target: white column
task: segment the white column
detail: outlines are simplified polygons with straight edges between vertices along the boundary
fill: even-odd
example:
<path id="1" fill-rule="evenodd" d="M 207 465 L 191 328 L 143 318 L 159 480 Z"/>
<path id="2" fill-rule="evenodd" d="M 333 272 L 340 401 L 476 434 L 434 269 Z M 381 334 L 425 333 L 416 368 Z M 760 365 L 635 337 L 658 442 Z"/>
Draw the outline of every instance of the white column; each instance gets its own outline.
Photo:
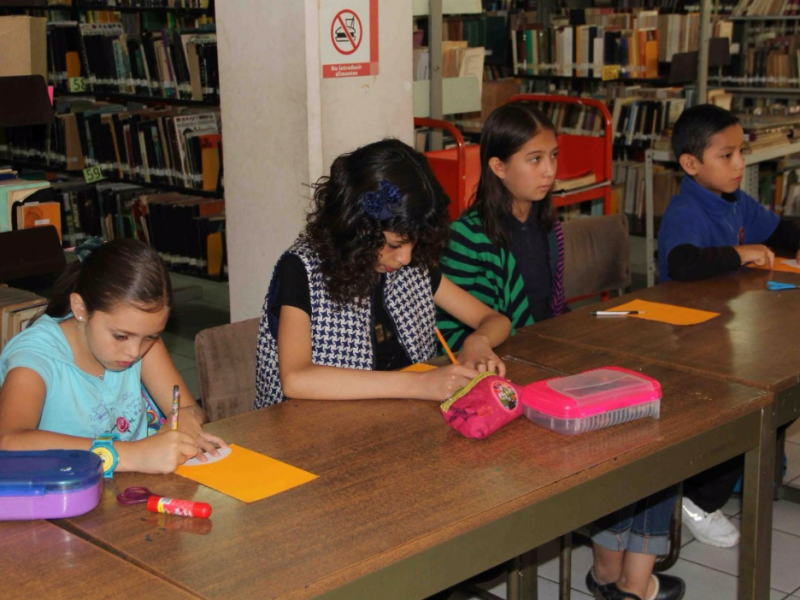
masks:
<path id="1" fill-rule="evenodd" d="M 413 138 L 411 2 L 379 0 L 379 75 L 325 80 L 321 79 L 319 5 L 327 0 L 216 0 L 222 114 L 228 254 L 232 322 L 259 316 L 274 264 L 304 226 L 311 195 L 309 185 L 326 172 L 334 158 L 361 145 L 389 136 L 411 143 Z M 329 35 L 330 24 L 325 23 L 322 35 Z"/>

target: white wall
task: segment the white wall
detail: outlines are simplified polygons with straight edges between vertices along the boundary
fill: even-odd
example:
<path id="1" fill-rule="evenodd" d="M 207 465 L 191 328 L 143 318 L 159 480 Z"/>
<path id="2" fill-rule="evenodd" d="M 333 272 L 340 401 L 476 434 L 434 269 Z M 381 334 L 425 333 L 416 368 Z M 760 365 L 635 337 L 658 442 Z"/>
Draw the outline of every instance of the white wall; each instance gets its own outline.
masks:
<path id="1" fill-rule="evenodd" d="M 228 255 L 232 322 L 258 316 L 275 262 L 302 229 L 310 197 L 309 185 L 324 173 L 337 155 L 389 135 L 411 143 L 413 136 L 412 95 L 411 2 L 392 0 L 379 0 L 379 72 L 378 76 L 322 80 L 319 53 L 318 5 L 327 0 L 216 0 L 223 134 Z"/>

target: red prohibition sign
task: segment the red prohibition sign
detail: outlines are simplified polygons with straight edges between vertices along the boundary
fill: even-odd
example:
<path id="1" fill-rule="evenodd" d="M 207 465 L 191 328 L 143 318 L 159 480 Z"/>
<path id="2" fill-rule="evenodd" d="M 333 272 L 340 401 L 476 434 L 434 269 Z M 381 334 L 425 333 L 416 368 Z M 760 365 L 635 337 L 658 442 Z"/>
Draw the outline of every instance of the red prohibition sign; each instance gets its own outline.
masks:
<path id="1" fill-rule="evenodd" d="M 331 28 L 331 39 L 335 49 L 340 53 L 346 55 L 354 53 L 360 46 L 363 36 L 363 30 L 361 22 L 357 14 L 349 9 L 342 10 L 334 17 Z M 346 49 L 349 45 L 353 49 Z"/>

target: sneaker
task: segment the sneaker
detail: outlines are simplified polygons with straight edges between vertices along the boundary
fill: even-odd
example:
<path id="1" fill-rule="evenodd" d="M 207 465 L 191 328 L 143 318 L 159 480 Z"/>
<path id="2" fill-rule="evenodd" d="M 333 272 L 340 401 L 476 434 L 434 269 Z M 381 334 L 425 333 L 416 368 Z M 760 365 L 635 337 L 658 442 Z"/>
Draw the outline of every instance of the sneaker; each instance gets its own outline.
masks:
<path id="1" fill-rule="evenodd" d="M 737 546 L 740 534 L 736 527 L 718 510 L 711 513 L 705 512 L 684 495 L 682 502 L 682 521 L 697 540 L 708 545 L 725 548 Z"/>

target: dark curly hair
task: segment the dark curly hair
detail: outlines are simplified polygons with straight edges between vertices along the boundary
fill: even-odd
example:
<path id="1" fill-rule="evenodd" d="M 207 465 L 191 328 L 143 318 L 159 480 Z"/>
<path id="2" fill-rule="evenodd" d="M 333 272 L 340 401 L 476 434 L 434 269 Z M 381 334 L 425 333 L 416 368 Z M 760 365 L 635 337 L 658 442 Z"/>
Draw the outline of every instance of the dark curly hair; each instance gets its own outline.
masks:
<path id="1" fill-rule="evenodd" d="M 485 122 L 481 135 L 480 148 L 481 175 L 474 197 L 474 203 L 466 210 L 476 212 L 480 218 L 488 238 L 497 246 L 506 247 L 510 246 L 510 240 L 502 224 L 504 217 L 512 212 L 512 198 L 503 182 L 492 170 L 489 165 L 491 158 L 496 157 L 505 163 L 531 139 L 543 131 L 555 132 L 555 127 L 548 117 L 532 103 L 527 101 L 515 101 L 501 106 L 494 110 Z M 548 232 L 552 230 L 555 218 L 549 191 L 543 200 L 533 203 L 532 210 L 543 229 Z"/>
<path id="2" fill-rule="evenodd" d="M 410 265 L 429 269 L 437 264 L 448 238 L 448 198 L 431 171 L 425 158 L 406 144 L 396 139 L 384 139 L 338 157 L 332 164 L 330 176 L 321 178 L 316 184 L 311 212 L 308 216 L 305 236 L 321 260 L 320 269 L 327 292 L 336 303 L 347 304 L 368 297 L 380 278 L 374 267 L 386 242 L 383 232 L 390 232 L 400 236 L 405 241 L 415 243 Z M 364 195 L 381 190 L 381 183 L 397 186 L 400 202 L 389 204 L 387 213 L 378 218 L 365 210 Z"/>

